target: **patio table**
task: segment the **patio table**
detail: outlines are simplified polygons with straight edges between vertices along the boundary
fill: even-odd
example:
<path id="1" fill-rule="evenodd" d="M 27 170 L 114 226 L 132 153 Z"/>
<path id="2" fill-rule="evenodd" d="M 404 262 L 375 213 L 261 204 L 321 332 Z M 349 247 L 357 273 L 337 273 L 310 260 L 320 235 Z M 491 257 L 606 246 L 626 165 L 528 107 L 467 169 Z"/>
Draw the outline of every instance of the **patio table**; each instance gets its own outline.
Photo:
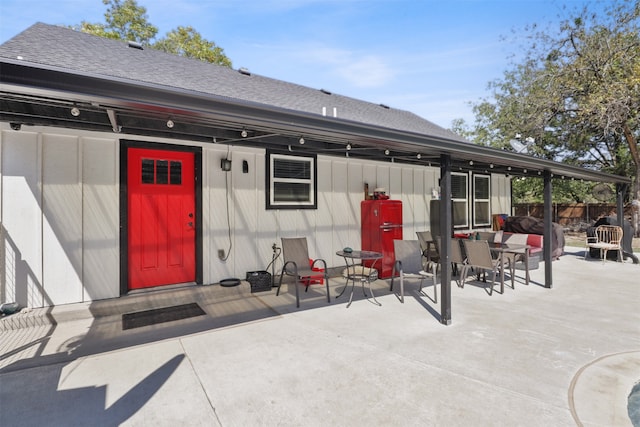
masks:
<path id="1" fill-rule="evenodd" d="M 344 287 L 340 293 L 336 296 L 336 299 L 342 295 L 349 285 L 350 280 L 352 283 L 349 301 L 346 307 L 348 308 L 351 304 L 356 280 L 360 281 L 362 285 L 363 293 L 366 298 L 367 295 L 364 288 L 365 281 L 368 284 L 371 295 L 376 305 L 381 306 L 381 304 L 376 299 L 371 287 L 371 282 L 376 280 L 378 276 L 377 271 L 374 267 L 377 260 L 382 258 L 383 254 L 379 252 L 369 251 L 355 251 L 347 252 L 343 251 L 336 251 L 336 255 L 343 257 L 345 261 L 347 274 L 346 275 L 346 282 Z M 356 264 L 356 260 L 374 260 L 374 262 L 369 269 L 369 273 L 365 273 L 364 267 L 360 263 Z M 359 271 L 355 268 L 359 266 L 359 267 L 363 268 Z"/>

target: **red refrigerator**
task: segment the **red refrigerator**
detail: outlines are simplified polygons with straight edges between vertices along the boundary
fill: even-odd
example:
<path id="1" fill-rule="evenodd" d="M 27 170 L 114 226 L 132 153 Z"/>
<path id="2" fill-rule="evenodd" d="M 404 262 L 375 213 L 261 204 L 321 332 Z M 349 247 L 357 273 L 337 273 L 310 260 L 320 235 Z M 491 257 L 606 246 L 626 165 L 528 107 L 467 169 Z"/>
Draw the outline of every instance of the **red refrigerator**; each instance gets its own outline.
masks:
<path id="1" fill-rule="evenodd" d="M 365 200 L 361 202 L 361 249 L 366 250 L 380 252 L 383 254 L 383 258 L 375 261 L 366 261 L 362 263 L 368 267 L 374 266 L 379 272 L 379 278 L 389 278 L 392 274 L 393 265 L 395 261 L 393 239 L 403 240 L 402 221 L 402 202 L 398 200 Z"/>

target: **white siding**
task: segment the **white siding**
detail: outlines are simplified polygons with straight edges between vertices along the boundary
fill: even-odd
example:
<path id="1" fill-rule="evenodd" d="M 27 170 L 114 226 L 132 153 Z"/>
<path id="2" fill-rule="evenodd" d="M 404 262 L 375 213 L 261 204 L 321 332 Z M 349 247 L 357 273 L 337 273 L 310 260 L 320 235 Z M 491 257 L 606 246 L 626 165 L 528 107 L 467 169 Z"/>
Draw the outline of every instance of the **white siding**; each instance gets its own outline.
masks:
<path id="1" fill-rule="evenodd" d="M 42 176 L 43 190 L 42 218 L 43 228 L 42 233 L 44 291 L 49 303 L 56 305 L 82 301 L 83 295 L 82 278 L 82 200 L 80 150 L 78 138 L 73 136 L 44 134 L 42 138 L 43 168 Z"/>
<path id="2" fill-rule="evenodd" d="M 115 139 L 99 138 L 81 138 L 82 148 L 82 175 L 83 179 L 82 192 L 82 244 L 84 293 L 83 300 L 88 301 L 116 297 L 120 294 L 119 285 L 119 230 L 118 145 Z"/>
<path id="3" fill-rule="evenodd" d="M 120 208 L 119 203 L 119 137 L 153 142 L 177 144 L 174 140 L 36 127 L 14 132 L 3 122 L 0 126 L 0 212 L 2 223 L 2 281 L 0 289 L 1 302 L 14 301 L 33 307 L 110 298 L 120 296 L 119 247 Z M 349 246 L 360 247 L 360 206 L 366 182 L 371 193 L 378 187 L 384 187 L 391 198 L 403 200 L 404 239 L 415 239 L 415 232 L 429 228 L 429 204 L 440 175 L 439 168 L 366 161 L 348 158 L 318 156 L 317 209 L 283 210 L 266 210 L 265 151 L 261 149 L 197 143 L 188 143 L 203 147 L 202 217 L 203 229 L 203 283 L 216 283 L 225 278 L 236 277 L 244 279 L 246 272 L 265 269 L 272 260 L 272 244 L 279 246 L 281 237 L 307 236 L 311 258 L 324 258 L 330 267 L 340 267 L 343 260 L 335 255 L 336 250 Z M 510 186 L 508 177 L 493 175 L 492 180 L 492 213 L 508 212 L 510 204 Z M 232 171 L 221 171 L 220 160 L 227 157 L 232 160 Z M 225 262 L 218 257 L 218 250 L 224 250 L 228 257 Z M 248 163 L 248 173 L 243 173 L 242 162 Z M 277 261 L 276 272 L 283 265 Z"/>
<path id="4" fill-rule="evenodd" d="M 53 303 L 45 296 L 42 269 L 42 204 L 40 154 L 40 134 L 33 132 L 18 132 L 8 131 L 3 128 L 1 133 L 2 155 L 2 230 L 3 261 L 1 302 L 19 302 L 22 306 L 39 307 Z"/>

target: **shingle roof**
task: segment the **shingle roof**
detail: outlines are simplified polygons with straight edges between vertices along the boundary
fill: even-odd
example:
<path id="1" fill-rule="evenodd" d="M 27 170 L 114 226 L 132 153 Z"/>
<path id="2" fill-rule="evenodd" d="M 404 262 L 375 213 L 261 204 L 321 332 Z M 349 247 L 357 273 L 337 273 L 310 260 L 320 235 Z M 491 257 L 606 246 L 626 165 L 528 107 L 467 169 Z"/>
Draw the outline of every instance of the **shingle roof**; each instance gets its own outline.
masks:
<path id="1" fill-rule="evenodd" d="M 0 57 L 14 59 L 18 56 L 27 62 L 98 75 L 131 80 L 187 90 L 297 111 L 321 115 L 325 106 L 327 115 L 333 117 L 335 107 L 337 118 L 462 142 L 467 142 L 456 134 L 410 112 L 335 94 L 328 94 L 323 91 L 254 74 L 246 75 L 230 68 L 174 55 L 151 49 L 142 50 L 129 47 L 128 43 L 86 34 L 67 28 L 40 23 L 37 23 L 0 46 Z"/>

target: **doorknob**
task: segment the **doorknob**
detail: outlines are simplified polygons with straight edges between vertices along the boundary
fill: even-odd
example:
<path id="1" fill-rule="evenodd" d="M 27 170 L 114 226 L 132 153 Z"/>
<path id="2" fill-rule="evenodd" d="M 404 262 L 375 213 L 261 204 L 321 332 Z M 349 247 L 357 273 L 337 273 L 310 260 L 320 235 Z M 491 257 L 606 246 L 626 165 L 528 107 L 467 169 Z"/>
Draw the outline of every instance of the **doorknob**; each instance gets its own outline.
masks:
<path id="1" fill-rule="evenodd" d="M 191 218 L 193 218 L 193 213 L 189 213 L 188 216 Z"/>
<path id="2" fill-rule="evenodd" d="M 188 226 L 191 227 L 193 227 L 193 222 L 188 222 Z"/>

